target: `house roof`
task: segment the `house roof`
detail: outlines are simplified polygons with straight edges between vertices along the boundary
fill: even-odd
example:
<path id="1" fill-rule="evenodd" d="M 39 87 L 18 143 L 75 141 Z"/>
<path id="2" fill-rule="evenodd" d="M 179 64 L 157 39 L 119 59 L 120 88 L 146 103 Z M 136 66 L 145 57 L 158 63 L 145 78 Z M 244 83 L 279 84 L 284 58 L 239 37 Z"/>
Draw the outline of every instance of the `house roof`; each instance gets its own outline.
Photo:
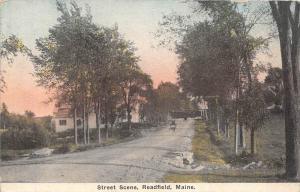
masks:
<path id="1" fill-rule="evenodd" d="M 70 113 L 70 109 L 68 108 L 58 108 L 56 112 L 54 112 L 54 118 L 66 118 L 71 117 Z"/>

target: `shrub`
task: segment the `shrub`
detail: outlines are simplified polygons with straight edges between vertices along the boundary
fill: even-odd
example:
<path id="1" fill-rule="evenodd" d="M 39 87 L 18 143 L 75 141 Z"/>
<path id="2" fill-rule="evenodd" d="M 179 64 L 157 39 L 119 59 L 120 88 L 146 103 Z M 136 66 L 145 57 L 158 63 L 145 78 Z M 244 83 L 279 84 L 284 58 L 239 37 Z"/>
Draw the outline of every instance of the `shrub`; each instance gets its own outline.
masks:
<path id="1" fill-rule="evenodd" d="M 131 124 L 131 128 L 134 129 L 145 129 L 150 128 L 154 126 L 154 124 L 147 122 L 139 123 L 141 122 L 132 122 Z M 126 122 L 122 122 L 118 124 L 118 128 L 119 127 L 122 129 L 128 129 L 128 123 Z"/>
<path id="2" fill-rule="evenodd" d="M 50 133 L 45 129 L 41 127 L 37 126 L 35 126 L 29 129 L 18 129 L 12 128 L 5 132 L 1 135 L 1 147 L 5 149 L 30 149 L 44 147 L 49 146 L 52 137 Z"/>
<path id="3" fill-rule="evenodd" d="M 70 152 L 72 147 L 71 144 L 65 143 L 61 145 L 54 149 L 53 153 L 56 154 L 62 154 Z"/>
<path id="4" fill-rule="evenodd" d="M 260 160 L 259 159 L 256 155 L 249 153 L 245 151 L 243 151 L 240 155 L 236 156 L 233 156 L 229 157 L 228 162 L 232 164 L 233 165 L 244 165 L 248 164 L 252 162 L 256 162 Z"/>

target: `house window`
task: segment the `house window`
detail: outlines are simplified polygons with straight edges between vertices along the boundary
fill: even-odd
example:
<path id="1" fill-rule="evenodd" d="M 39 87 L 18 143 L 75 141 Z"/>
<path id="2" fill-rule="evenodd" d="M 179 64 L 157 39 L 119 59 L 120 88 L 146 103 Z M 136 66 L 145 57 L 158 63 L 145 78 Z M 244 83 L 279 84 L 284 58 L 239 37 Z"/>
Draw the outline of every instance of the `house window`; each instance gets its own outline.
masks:
<path id="1" fill-rule="evenodd" d="M 65 120 L 59 120 L 59 125 L 61 126 L 65 126 L 67 123 L 67 121 Z"/>
<path id="2" fill-rule="evenodd" d="M 77 126 L 81 126 L 82 123 L 80 119 L 78 119 L 77 122 Z"/>

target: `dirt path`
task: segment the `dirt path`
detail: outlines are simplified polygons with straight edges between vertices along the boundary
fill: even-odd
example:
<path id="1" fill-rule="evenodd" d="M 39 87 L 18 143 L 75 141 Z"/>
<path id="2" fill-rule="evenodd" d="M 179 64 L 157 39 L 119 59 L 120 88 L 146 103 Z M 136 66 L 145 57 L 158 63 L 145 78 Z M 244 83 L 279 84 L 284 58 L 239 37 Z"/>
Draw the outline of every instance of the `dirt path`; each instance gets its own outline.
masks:
<path id="1" fill-rule="evenodd" d="M 10 161 L 1 163 L 0 174 L 2 182 L 153 182 L 160 181 L 165 173 L 176 168 L 169 164 L 170 155 L 175 152 L 183 152 L 191 150 L 191 142 L 194 132 L 194 121 L 190 119 L 188 120 L 177 120 L 177 128 L 175 132 L 170 131 L 168 127 L 164 127 L 158 131 L 148 133 L 145 137 L 125 143 L 99 148 L 83 152 L 60 155 L 54 155 L 49 157 L 36 159 Z"/>

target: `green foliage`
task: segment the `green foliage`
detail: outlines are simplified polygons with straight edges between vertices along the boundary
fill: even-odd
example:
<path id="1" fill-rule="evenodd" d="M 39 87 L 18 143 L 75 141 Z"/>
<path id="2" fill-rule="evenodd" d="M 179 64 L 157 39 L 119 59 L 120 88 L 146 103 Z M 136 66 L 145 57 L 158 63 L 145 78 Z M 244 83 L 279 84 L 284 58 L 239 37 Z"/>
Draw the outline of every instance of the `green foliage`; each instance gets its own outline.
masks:
<path id="1" fill-rule="evenodd" d="M 247 126 L 245 127 L 252 130 L 256 130 L 264 126 L 265 121 L 268 117 L 268 113 L 266 109 L 266 106 L 265 101 L 263 95 L 262 84 L 258 82 L 256 82 L 252 84 L 252 88 L 245 93 L 240 99 L 239 101 L 239 105 L 241 109 L 241 121 Z"/>
<path id="2" fill-rule="evenodd" d="M 35 117 L 35 116 L 34 112 L 30 111 L 31 110 L 26 110 L 24 114 L 27 118 L 31 119 Z"/>
<path id="3" fill-rule="evenodd" d="M 0 50 L 0 58 L 8 60 L 10 62 L 12 62 L 13 57 L 17 56 L 18 53 L 30 53 L 30 50 L 23 44 L 21 40 L 14 35 L 12 35 L 7 38 L 3 39 L 2 35 L 1 37 Z"/>
<path id="4" fill-rule="evenodd" d="M 7 124 L 9 121 L 9 114 L 7 106 L 5 103 L 2 103 L 1 111 L 0 116 L 1 119 L 0 124 L 0 128 L 5 129 L 7 125 Z"/>
<path id="5" fill-rule="evenodd" d="M 156 123 L 160 122 L 165 121 L 167 120 L 167 116 L 171 111 L 189 110 L 191 106 L 191 101 L 184 95 L 186 94 L 181 93 L 179 88 L 177 85 L 170 82 L 162 82 L 158 85 L 157 89 L 151 90 L 148 94 L 146 98 L 147 101 L 141 105 L 139 110 L 140 114 L 142 120 L 145 120 L 152 123 Z"/>
<path id="6" fill-rule="evenodd" d="M 53 136 L 50 132 L 51 128 L 51 124 L 47 124 L 51 121 L 51 117 L 44 119 L 39 118 L 39 119 L 34 118 L 34 113 L 30 111 L 26 111 L 24 115 L 9 113 L 7 107 L 3 102 L 2 106 L 1 117 L 1 123 L 2 127 L 7 129 L 1 135 L 1 147 L 5 149 L 30 149 L 48 146 L 52 142 Z"/>
<path id="7" fill-rule="evenodd" d="M 49 145 L 51 141 L 51 135 L 47 130 L 36 124 L 28 125 L 24 124 L 27 128 L 23 129 L 10 128 L 5 132 L 1 135 L 1 147 L 4 149 L 31 149 L 49 146 Z M 30 128 L 29 129 L 28 126 L 30 126 Z M 23 123 L 21 124 L 24 125 Z"/>
<path id="8" fill-rule="evenodd" d="M 51 133 L 54 133 L 55 132 L 54 127 L 53 125 L 52 127 L 52 116 L 43 116 L 45 117 L 41 117 L 35 118 L 35 120 L 36 122 Z"/>
<path id="9" fill-rule="evenodd" d="M 171 111 L 179 110 L 181 106 L 180 105 L 181 98 L 183 97 L 181 93 L 179 91 L 179 87 L 176 85 L 170 82 L 163 82 L 159 84 L 156 90 L 158 95 L 158 101 L 159 111 L 163 113 L 167 113 Z"/>
<path id="10" fill-rule="evenodd" d="M 283 88 L 282 69 L 280 68 L 275 67 L 273 68 L 269 68 L 267 75 L 264 82 L 266 87 L 264 92 L 265 102 L 269 104 L 282 105 L 283 97 Z"/>
<path id="11" fill-rule="evenodd" d="M 266 117 L 263 90 L 258 82 L 258 74 L 266 68 L 260 63 L 256 62 L 256 57 L 259 52 L 263 51 L 268 48 L 269 37 L 254 36 L 253 31 L 265 17 L 269 9 L 263 6 L 259 9 L 257 6 L 251 7 L 252 3 L 239 4 L 234 2 L 200 1 L 194 1 L 195 12 L 198 16 L 196 20 L 188 16 L 186 18 L 191 20 L 192 24 L 181 26 L 182 17 L 163 17 L 166 22 L 161 25 L 163 29 L 169 33 L 182 34 L 175 42 L 175 50 L 181 60 L 178 68 L 179 84 L 182 88 L 184 92 L 196 97 L 204 97 L 208 102 L 208 106 L 210 111 L 215 113 L 216 119 L 221 120 L 221 124 L 228 121 L 230 117 L 237 124 L 245 124 L 247 128 L 252 130 L 251 137 L 252 145 L 254 142 L 254 131 L 262 126 Z M 199 14 L 205 18 L 200 21 Z M 177 24 L 177 28 L 173 26 Z"/>
<path id="12" fill-rule="evenodd" d="M 60 145 L 54 149 L 53 153 L 56 154 L 64 154 L 70 152 L 72 148 L 72 145 L 68 143 L 62 143 L 64 144 Z"/>
<path id="13" fill-rule="evenodd" d="M 11 63 L 13 62 L 13 58 L 19 53 L 27 54 L 31 54 L 31 51 L 23 44 L 21 40 L 14 35 L 10 35 L 9 37 L 5 38 L 4 39 L 1 33 L 0 34 L 0 59 L 3 59 Z M 0 68 L 0 92 L 4 92 L 5 84 L 5 82 L 3 74 L 4 70 L 3 72 Z"/>
<path id="14" fill-rule="evenodd" d="M 119 33 L 117 26 L 112 27 L 98 26 L 93 21 L 88 7 L 85 14 L 75 1 L 71 1 L 70 8 L 63 2 L 57 1 L 57 8 L 61 15 L 58 19 L 58 23 L 49 29 L 49 36 L 37 39 L 36 44 L 40 54 L 32 57 L 35 67 L 35 74 L 40 85 L 52 90 L 56 93 L 53 99 L 59 104 L 68 104 L 72 110 L 76 109 L 79 115 L 86 116 L 92 111 L 96 111 L 97 118 L 97 125 L 99 125 L 99 119 L 103 119 L 106 125 L 109 123 L 113 124 L 118 114 L 122 114 L 122 110 L 126 110 L 129 115 L 137 104 L 141 102 L 147 89 L 151 89 L 152 83 L 150 76 L 141 71 L 137 63 L 139 59 L 135 54 L 136 49 L 132 42 L 125 40 L 123 36 Z"/>
<path id="15" fill-rule="evenodd" d="M 147 96 L 152 89 L 152 81 L 149 75 L 146 74 L 139 69 L 131 68 L 125 68 L 125 72 L 121 75 L 121 79 L 120 84 L 123 101 L 123 106 L 127 113 L 127 119 L 130 124 L 131 122 L 131 114 L 132 110 L 135 110 L 135 106 L 139 103 L 144 103 L 146 100 Z M 130 126 L 129 124 L 129 128 L 130 130 Z"/>

